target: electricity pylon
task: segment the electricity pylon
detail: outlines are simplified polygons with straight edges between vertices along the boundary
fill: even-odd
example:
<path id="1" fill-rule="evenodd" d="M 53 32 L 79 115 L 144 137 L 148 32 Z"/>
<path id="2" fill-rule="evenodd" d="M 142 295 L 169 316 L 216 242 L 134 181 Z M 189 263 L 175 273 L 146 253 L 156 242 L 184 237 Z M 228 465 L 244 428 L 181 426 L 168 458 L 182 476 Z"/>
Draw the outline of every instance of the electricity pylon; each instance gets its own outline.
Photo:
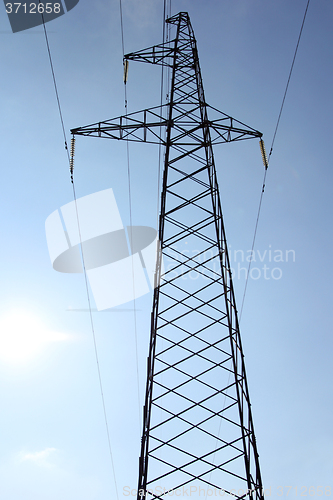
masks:
<path id="1" fill-rule="evenodd" d="M 170 67 L 171 83 L 168 103 L 124 116 L 72 130 L 73 134 L 161 144 L 165 147 L 163 182 L 159 223 L 160 247 L 157 258 L 151 327 L 138 485 L 138 500 L 148 495 L 154 498 L 166 498 L 171 494 L 196 497 L 214 495 L 246 499 L 263 499 L 263 491 L 236 306 L 212 145 L 262 137 L 261 133 L 208 105 L 205 100 L 196 42 L 188 14 L 181 12 L 165 21 L 176 28 L 176 35 L 172 40 L 125 56 L 125 72 L 128 59 Z M 162 256 L 166 270 L 162 276 Z"/>

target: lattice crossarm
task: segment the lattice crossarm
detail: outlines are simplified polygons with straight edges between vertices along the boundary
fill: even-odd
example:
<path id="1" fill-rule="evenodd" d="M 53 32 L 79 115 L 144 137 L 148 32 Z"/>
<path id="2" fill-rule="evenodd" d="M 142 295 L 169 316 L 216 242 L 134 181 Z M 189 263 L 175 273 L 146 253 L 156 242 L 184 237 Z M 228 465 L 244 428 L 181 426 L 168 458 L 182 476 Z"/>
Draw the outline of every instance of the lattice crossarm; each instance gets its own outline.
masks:
<path id="1" fill-rule="evenodd" d="M 149 63 L 159 65 L 167 66 L 171 67 L 172 63 L 168 62 L 168 58 L 172 57 L 174 53 L 173 45 L 175 41 L 173 41 L 163 44 L 155 45 L 146 49 L 135 52 L 129 53 L 124 56 L 124 60 L 128 60 Z"/>
<path id="2" fill-rule="evenodd" d="M 148 109 L 126 115 L 120 116 L 112 119 L 73 129 L 70 131 L 74 135 L 79 135 L 104 138 L 120 140 L 127 140 L 137 142 L 144 142 L 158 144 L 164 144 L 165 135 L 164 131 L 166 127 L 174 125 L 171 123 L 160 114 L 162 107 L 153 107 Z"/>

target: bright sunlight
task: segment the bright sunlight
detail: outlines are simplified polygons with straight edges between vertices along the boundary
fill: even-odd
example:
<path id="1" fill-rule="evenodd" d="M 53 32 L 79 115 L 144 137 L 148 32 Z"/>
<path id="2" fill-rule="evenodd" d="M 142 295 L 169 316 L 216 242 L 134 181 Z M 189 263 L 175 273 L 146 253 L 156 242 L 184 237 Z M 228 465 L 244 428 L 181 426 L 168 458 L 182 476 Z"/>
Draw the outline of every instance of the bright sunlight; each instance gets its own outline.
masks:
<path id="1" fill-rule="evenodd" d="M 46 327 L 36 315 L 22 310 L 14 310 L 0 317 L 0 358 L 2 361 L 15 363 L 27 361 L 41 352 L 47 343 L 66 340 L 67 336 L 65 334 L 51 331 Z"/>

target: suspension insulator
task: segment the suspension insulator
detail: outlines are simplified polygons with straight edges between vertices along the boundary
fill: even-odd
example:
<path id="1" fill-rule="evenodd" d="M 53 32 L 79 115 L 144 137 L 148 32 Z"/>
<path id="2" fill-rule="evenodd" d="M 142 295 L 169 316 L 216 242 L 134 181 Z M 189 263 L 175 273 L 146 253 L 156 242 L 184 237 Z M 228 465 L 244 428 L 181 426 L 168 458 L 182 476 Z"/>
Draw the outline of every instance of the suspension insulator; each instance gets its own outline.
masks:
<path id="1" fill-rule="evenodd" d="M 128 69 L 129 63 L 127 59 L 124 59 L 123 63 L 124 67 L 124 73 L 123 77 L 124 83 L 125 84 L 127 83 L 128 75 Z"/>
<path id="2" fill-rule="evenodd" d="M 72 137 L 71 142 L 70 162 L 70 172 L 72 176 L 73 174 L 74 166 L 74 162 L 75 144 L 75 137 Z"/>
<path id="3" fill-rule="evenodd" d="M 259 145 L 260 143 L 260 147 L 263 163 L 266 170 L 267 170 L 268 166 L 268 161 L 265 148 L 264 141 L 261 139 L 260 138 Z"/>

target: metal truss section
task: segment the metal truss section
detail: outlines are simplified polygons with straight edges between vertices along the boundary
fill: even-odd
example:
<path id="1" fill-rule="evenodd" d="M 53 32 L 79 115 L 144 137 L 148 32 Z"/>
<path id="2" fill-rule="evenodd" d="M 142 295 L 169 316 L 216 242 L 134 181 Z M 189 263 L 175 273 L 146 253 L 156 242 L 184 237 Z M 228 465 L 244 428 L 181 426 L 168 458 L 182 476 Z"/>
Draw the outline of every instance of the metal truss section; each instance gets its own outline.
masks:
<path id="1" fill-rule="evenodd" d="M 173 47 L 170 47 L 170 44 L 161 43 L 163 44 L 153 46 L 143 50 L 125 55 L 125 59 L 143 62 L 146 62 L 159 65 L 168 66 L 170 67 L 169 58 L 173 56 Z"/>
<path id="2" fill-rule="evenodd" d="M 125 139 L 136 142 L 143 142 L 166 145 L 165 134 L 165 127 L 170 127 L 172 131 L 171 144 L 186 146 L 197 144 L 206 145 L 202 133 L 203 127 L 209 127 L 211 132 L 211 143 L 216 144 L 238 141 L 255 137 L 261 138 L 262 134 L 220 111 L 207 105 L 206 106 L 217 119 L 202 121 L 200 115 L 200 105 L 191 109 L 183 108 L 179 102 L 179 108 L 174 108 L 179 114 L 170 121 L 166 120 L 160 113 L 164 110 L 168 110 L 170 105 L 159 106 L 89 125 L 71 130 L 72 134 L 96 137 L 101 137 L 121 140 Z"/>
<path id="3" fill-rule="evenodd" d="M 188 14 L 181 12 L 166 21 L 175 26 L 176 36 L 170 42 L 127 55 L 125 59 L 166 65 L 172 69 L 168 104 L 73 130 L 73 134 L 165 144 L 165 154 L 159 230 L 160 249 L 157 261 L 153 302 L 141 449 L 139 464 L 138 500 L 148 497 L 161 499 L 168 498 L 168 492 L 197 499 L 211 495 L 208 490 L 216 488 L 216 494 L 229 498 L 263 500 L 263 491 L 241 340 L 212 146 L 219 143 L 232 142 L 262 136 L 260 132 L 207 105 L 205 100 L 196 42 Z M 162 256 L 164 261 L 165 273 L 161 276 Z"/>

